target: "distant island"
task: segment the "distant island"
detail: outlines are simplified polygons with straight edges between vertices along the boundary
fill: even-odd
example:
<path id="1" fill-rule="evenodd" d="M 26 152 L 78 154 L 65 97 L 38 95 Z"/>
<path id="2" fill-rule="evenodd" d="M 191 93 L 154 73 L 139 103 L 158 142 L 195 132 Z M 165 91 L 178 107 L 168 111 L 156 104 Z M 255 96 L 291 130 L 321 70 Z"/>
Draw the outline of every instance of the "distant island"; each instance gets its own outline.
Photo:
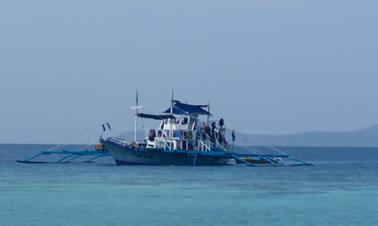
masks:
<path id="1" fill-rule="evenodd" d="M 290 146 L 337 147 L 343 146 L 346 147 L 378 147 L 378 124 L 373 126 L 357 130 L 351 131 L 337 132 L 315 131 L 283 135 L 254 135 L 238 132 L 236 132 L 236 136 L 237 144 L 245 146 L 247 145 L 260 146 Z M 131 140 L 133 136 L 133 132 L 127 132 L 120 134 L 120 136 Z M 145 131 L 138 131 L 138 137 L 145 137 Z"/>
<path id="2" fill-rule="evenodd" d="M 352 131 L 338 132 L 314 131 L 293 134 L 283 135 L 252 135 L 241 133 L 237 133 L 239 138 L 238 143 L 242 145 L 269 146 L 306 146 L 329 147 L 339 146 L 350 147 L 378 147 L 378 124 L 367 128 Z"/>

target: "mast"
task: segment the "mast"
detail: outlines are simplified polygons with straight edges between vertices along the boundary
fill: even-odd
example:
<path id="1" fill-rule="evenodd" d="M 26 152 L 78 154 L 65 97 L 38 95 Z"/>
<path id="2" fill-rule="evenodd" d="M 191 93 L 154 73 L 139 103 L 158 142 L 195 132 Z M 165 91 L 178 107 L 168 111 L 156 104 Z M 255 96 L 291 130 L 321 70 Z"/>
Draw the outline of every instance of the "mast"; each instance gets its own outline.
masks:
<path id="1" fill-rule="evenodd" d="M 171 101 L 170 114 L 173 115 L 173 108 L 174 96 L 174 92 L 172 89 Z M 173 136 L 172 125 L 172 119 L 168 119 L 170 120 L 170 138 L 174 137 Z"/>
<path id="2" fill-rule="evenodd" d="M 138 115 L 137 117 L 139 106 L 138 90 L 137 88 L 136 93 L 136 99 L 135 114 L 134 132 L 134 141 L 136 144 L 137 140 L 137 133 L 138 119 Z"/>

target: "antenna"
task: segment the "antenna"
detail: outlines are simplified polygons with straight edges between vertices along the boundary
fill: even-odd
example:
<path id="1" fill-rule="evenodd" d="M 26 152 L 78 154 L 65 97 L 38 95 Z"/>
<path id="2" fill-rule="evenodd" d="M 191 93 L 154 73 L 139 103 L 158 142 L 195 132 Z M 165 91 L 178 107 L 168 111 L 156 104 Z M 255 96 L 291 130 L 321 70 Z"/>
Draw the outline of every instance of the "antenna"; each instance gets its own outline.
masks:
<path id="1" fill-rule="evenodd" d="M 138 106 L 139 102 L 138 92 L 138 88 L 137 87 L 136 94 L 136 106 Z"/>

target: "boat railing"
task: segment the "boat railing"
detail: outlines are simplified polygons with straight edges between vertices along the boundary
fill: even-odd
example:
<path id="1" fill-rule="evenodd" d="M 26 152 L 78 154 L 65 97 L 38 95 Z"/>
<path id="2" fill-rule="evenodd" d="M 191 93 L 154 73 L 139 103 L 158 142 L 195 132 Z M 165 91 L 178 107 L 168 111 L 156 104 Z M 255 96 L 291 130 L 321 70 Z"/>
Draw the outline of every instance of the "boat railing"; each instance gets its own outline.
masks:
<path id="1" fill-rule="evenodd" d="M 207 143 L 200 139 L 198 140 L 199 142 L 198 147 L 199 145 L 199 150 L 206 151 L 211 151 L 211 149 L 210 144 Z"/>
<path id="2" fill-rule="evenodd" d="M 222 149 L 224 151 L 230 151 L 230 149 L 226 147 L 228 146 L 225 144 L 220 143 L 216 138 L 212 138 L 209 134 L 205 133 L 202 131 L 201 130 L 200 135 L 205 135 L 205 140 L 207 141 L 203 141 L 202 137 L 200 137 L 199 141 L 201 141 L 205 143 L 209 142 L 209 146 L 211 146 L 211 143 L 213 143 L 215 147 Z M 211 151 L 211 148 L 210 149 Z"/>
<path id="3" fill-rule="evenodd" d="M 172 142 L 167 142 L 165 139 L 164 144 L 164 149 L 166 150 L 169 149 L 167 150 L 172 151 Z"/>
<path id="4" fill-rule="evenodd" d="M 125 140 L 121 138 L 117 137 L 109 137 L 108 140 L 114 143 L 116 143 L 120 145 L 125 145 L 129 143 Z"/>
<path id="5" fill-rule="evenodd" d="M 172 138 L 164 138 L 158 137 L 160 138 L 155 138 L 154 142 L 155 144 L 155 148 L 164 148 L 162 149 L 172 151 L 174 148 L 175 150 L 175 143 L 176 139 Z"/>

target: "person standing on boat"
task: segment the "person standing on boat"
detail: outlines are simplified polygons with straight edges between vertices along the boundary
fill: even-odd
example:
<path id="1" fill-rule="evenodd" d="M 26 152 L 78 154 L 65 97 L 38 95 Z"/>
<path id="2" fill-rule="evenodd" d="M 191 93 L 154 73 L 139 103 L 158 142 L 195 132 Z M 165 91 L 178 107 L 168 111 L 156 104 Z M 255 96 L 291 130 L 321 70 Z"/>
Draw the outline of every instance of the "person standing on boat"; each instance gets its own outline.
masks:
<path id="1" fill-rule="evenodd" d="M 212 122 L 211 127 L 211 141 L 215 143 L 216 139 L 216 123 L 214 122 Z"/>
<path id="2" fill-rule="evenodd" d="M 218 140 L 220 144 L 225 143 L 226 143 L 225 140 L 225 133 L 224 120 L 222 117 L 219 121 Z"/>
<path id="3" fill-rule="evenodd" d="M 205 140 L 209 137 L 211 137 L 210 132 L 210 128 L 208 124 L 207 123 L 204 127 L 204 134 L 205 132 L 204 136 L 204 140 Z"/>

